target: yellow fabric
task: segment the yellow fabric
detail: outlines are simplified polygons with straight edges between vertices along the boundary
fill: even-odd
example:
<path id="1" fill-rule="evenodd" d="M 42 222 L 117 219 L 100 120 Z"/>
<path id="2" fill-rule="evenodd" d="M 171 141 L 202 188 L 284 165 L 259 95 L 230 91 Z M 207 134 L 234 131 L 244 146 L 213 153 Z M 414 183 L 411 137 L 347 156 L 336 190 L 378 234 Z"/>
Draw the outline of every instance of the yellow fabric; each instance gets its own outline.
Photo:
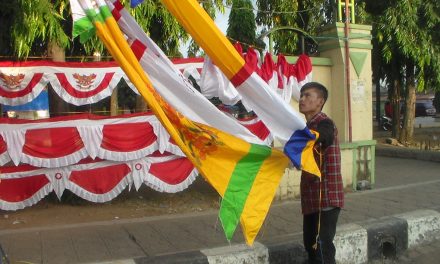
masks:
<path id="1" fill-rule="evenodd" d="M 245 65 L 245 61 L 235 49 L 233 45 L 226 39 L 224 35 L 213 22 L 211 17 L 206 13 L 197 1 L 193 0 L 162 0 L 163 3 L 167 8 L 193 38 L 205 51 L 216 65 L 221 68 L 222 72 L 230 79 Z M 209 35 L 209 38 L 205 37 Z"/>
<path id="2" fill-rule="evenodd" d="M 311 140 L 307 142 L 306 146 L 303 151 L 301 157 L 301 162 L 302 166 L 307 165 L 307 167 L 302 169 L 310 173 L 319 177 L 321 177 L 321 171 L 317 163 L 316 162 L 313 151 L 314 151 L 313 145 L 315 144 L 315 140 Z M 315 138 L 319 138 L 319 134 L 317 131 L 311 130 L 309 131 L 314 134 Z"/>
<path id="3" fill-rule="evenodd" d="M 275 194 L 283 174 L 275 173 L 272 170 L 277 167 L 282 167 L 286 168 L 288 160 L 284 154 L 280 151 L 274 150 L 279 158 L 279 164 L 269 164 L 265 162 L 256 177 L 254 183 L 250 192 L 241 216 L 241 224 L 244 233 L 248 234 L 246 237 L 246 243 L 250 245 L 253 244 L 255 238 L 260 228 L 263 224 L 264 218 L 260 218 L 258 214 L 267 214 L 269 207 L 263 206 L 266 204 L 271 204 L 274 196 L 258 196 L 259 193 L 269 192 Z"/>
<path id="4" fill-rule="evenodd" d="M 155 92 L 150 81 L 129 47 L 113 17 L 105 19 L 105 24 L 95 20 L 96 32 L 108 49 L 151 108 L 154 113 L 180 148 L 209 183 L 223 196 L 228 185 L 230 177 L 237 163 L 250 150 L 250 144 L 240 139 L 211 127 L 196 123 L 187 119 L 177 112 L 162 99 L 159 94 Z M 245 231 L 244 235 L 248 243 L 252 244 L 265 218 L 279 182 L 288 163 L 288 159 L 282 152 L 274 150 L 270 157 L 266 159 L 256 182 L 267 186 L 252 187 L 258 191 L 253 191 L 249 196 L 251 206 L 257 205 L 254 210 L 250 206 L 246 211 L 246 215 L 242 216 L 241 221 Z M 269 196 L 261 200 L 257 196 Z"/>
<path id="5" fill-rule="evenodd" d="M 243 59 L 230 42 L 218 28 L 213 21 L 196 0 L 161 0 L 162 2 L 185 29 L 204 50 L 225 75 L 230 79 L 236 75 L 241 70 L 245 63 Z M 317 166 L 313 156 L 313 148 L 314 140 L 310 140 L 304 150 L 301 156 L 301 163 L 302 169 L 319 177 L 322 174 Z"/>

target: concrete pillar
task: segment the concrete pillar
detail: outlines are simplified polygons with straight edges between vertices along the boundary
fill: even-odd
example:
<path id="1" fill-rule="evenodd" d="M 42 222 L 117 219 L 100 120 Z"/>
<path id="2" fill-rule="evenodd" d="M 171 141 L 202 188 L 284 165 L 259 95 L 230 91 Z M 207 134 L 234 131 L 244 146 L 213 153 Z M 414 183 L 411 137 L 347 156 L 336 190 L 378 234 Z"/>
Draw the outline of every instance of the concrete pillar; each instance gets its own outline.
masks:
<path id="1" fill-rule="evenodd" d="M 372 44 L 371 43 L 371 26 L 364 25 L 350 24 L 349 35 L 349 54 L 350 63 L 349 74 L 351 107 L 352 141 L 371 140 L 372 136 L 373 117 L 372 116 L 372 80 L 371 57 Z M 318 36 L 320 57 L 330 58 L 332 62 L 329 90 L 330 95 L 329 100 L 329 105 L 325 112 L 329 114 L 335 122 L 339 130 L 339 138 L 341 142 L 349 142 L 349 117 L 347 104 L 348 100 L 346 84 L 345 57 L 345 48 L 344 23 L 336 23 L 325 27 Z"/>

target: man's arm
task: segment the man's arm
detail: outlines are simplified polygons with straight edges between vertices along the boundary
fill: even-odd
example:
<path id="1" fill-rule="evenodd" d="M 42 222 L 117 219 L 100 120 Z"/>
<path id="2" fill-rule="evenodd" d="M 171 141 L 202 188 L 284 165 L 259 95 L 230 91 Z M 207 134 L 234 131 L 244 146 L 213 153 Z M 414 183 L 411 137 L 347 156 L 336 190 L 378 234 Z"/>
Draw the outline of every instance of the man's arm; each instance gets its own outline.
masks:
<path id="1" fill-rule="evenodd" d="M 334 136 L 334 125 L 332 121 L 328 119 L 323 119 L 317 126 L 317 132 L 319 133 L 319 137 L 316 142 L 317 143 L 321 143 L 324 149 L 333 144 Z"/>

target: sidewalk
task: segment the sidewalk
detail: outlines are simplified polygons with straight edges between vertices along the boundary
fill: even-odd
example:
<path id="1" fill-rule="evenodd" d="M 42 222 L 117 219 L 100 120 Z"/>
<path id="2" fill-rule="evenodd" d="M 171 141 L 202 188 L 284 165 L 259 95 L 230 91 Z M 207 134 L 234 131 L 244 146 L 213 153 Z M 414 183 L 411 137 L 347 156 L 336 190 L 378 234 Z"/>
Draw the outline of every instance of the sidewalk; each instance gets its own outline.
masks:
<path id="1" fill-rule="evenodd" d="M 265 223 L 261 230 L 255 246 L 251 248 L 244 246 L 241 230 L 237 230 L 230 244 L 224 237 L 222 228 L 217 218 L 217 211 L 213 211 L 180 215 L 170 215 L 130 220 L 101 222 L 64 226 L 57 226 L 42 228 L 0 231 L 0 244 L 13 262 L 22 263 L 87 263 L 100 262 L 125 263 L 233 263 L 224 256 L 242 253 L 251 250 L 253 255 L 258 250 L 269 256 L 265 260 L 260 258 L 258 254 L 253 256 L 254 260 L 239 263 L 276 263 L 298 263 L 305 258 L 301 245 L 302 218 L 299 201 L 287 201 L 273 204 Z M 352 241 L 342 239 L 342 234 L 356 235 L 357 230 L 366 230 L 363 236 L 368 237 L 368 243 L 376 243 L 376 251 L 368 249 L 368 259 L 382 253 L 383 247 L 394 243 L 398 252 L 405 249 L 418 238 L 406 237 L 406 244 L 401 245 L 398 237 L 407 235 L 396 229 L 394 223 L 401 224 L 407 232 L 411 232 L 411 223 L 418 224 L 417 228 L 435 235 L 440 232 L 440 228 L 433 233 L 428 228 L 439 226 L 440 220 L 437 216 L 440 209 L 440 163 L 421 160 L 376 156 L 376 187 L 372 190 L 346 194 L 346 205 L 340 216 L 337 238 L 338 247 L 346 244 L 353 249 Z M 338 254 L 359 254 L 367 249 L 357 245 L 351 253 L 340 250 Z M 390 237 L 382 236 L 380 241 L 375 241 L 371 234 L 385 233 L 389 232 Z M 428 227 L 422 225 L 419 221 L 423 215 L 430 219 Z M 219 256 L 224 262 L 215 261 L 215 256 Z M 241 257 L 236 255 L 232 258 L 238 261 Z M 426 237 L 418 240 L 421 244 Z"/>

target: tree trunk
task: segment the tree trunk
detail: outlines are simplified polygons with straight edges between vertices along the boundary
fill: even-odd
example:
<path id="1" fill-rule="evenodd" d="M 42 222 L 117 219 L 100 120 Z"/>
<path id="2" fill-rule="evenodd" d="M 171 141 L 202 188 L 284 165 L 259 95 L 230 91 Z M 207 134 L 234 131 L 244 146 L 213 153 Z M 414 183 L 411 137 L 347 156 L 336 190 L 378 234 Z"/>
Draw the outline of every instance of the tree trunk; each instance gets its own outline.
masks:
<path id="1" fill-rule="evenodd" d="M 115 88 L 112 92 L 110 102 L 110 115 L 113 116 L 118 115 L 118 88 Z"/>
<path id="2" fill-rule="evenodd" d="M 68 103 L 67 103 L 57 95 L 55 91 L 50 87 L 48 90 L 50 109 L 50 114 L 51 116 L 55 116 L 64 115 L 69 112 L 69 108 Z M 53 58 L 52 59 L 53 61 L 60 62 L 64 62 L 65 60 L 65 53 L 64 49 L 59 46 L 55 41 L 53 41 L 48 44 L 48 56 Z"/>
<path id="3" fill-rule="evenodd" d="M 404 121 L 403 128 L 400 133 L 399 138 L 400 143 L 407 145 L 411 142 L 413 138 L 414 128 L 415 111 L 416 93 L 416 89 L 414 77 L 414 66 L 409 65 L 407 68 L 407 86 L 406 93 L 405 106 Z"/>
<path id="4" fill-rule="evenodd" d="M 393 127 L 392 130 L 392 137 L 396 138 L 400 131 L 400 113 L 401 109 L 400 102 L 400 79 L 396 78 L 393 83 L 393 91 L 392 93 L 390 102 L 392 106 L 393 115 L 392 116 Z"/>
<path id="5" fill-rule="evenodd" d="M 135 112 L 146 112 L 148 110 L 148 106 L 143 97 L 142 96 L 138 96 L 137 95 L 136 100 Z"/>

